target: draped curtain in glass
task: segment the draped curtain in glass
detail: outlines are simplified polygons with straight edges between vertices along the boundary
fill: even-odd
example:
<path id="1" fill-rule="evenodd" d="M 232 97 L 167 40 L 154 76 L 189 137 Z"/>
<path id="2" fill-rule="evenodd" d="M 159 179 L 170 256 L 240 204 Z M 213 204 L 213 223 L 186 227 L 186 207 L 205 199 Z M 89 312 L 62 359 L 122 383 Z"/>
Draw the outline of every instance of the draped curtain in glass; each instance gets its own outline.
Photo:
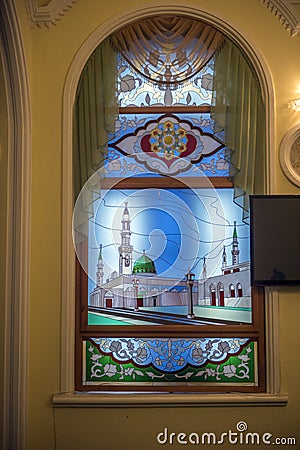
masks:
<path id="1" fill-rule="evenodd" d="M 167 16 L 154 17 L 129 24 L 111 36 L 112 45 L 128 62 L 131 66 L 145 78 L 158 85 L 168 87 L 174 87 L 185 82 L 190 78 L 195 76 L 209 61 L 223 40 L 223 34 L 209 25 L 194 19 L 186 17 L 165 15 Z"/>
<path id="2" fill-rule="evenodd" d="M 265 168 L 266 148 L 266 121 L 265 108 L 258 82 L 250 66 L 241 51 L 227 39 L 215 58 L 214 83 L 214 94 L 212 112 L 215 122 L 215 135 L 225 143 L 228 150 L 228 158 L 230 162 L 230 172 L 234 185 L 234 198 L 237 204 L 243 208 L 243 219 L 247 221 L 249 214 L 249 194 L 265 194 L 266 184 Z"/>

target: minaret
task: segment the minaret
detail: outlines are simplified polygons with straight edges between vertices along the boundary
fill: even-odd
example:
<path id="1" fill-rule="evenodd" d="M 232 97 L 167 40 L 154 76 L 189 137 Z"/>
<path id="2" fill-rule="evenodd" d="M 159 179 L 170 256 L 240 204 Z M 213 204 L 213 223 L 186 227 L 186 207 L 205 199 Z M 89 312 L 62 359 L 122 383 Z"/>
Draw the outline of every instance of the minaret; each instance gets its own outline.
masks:
<path id="1" fill-rule="evenodd" d="M 231 249 L 232 256 L 232 265 L 236 265 L 239 264 L 239 254 L 240 252 L 238 246 L 237 234 L 236 225 L 236 221 L 234 221 L 234 229 L 233 233 L 232 250 Z"/>
<path id="2" fill-rule="evenodd" d="M 130 225 L 131 221 L 127 205 L 129 204 L 126 201 L 122 217 L 121 224 L 122 228 L 121 229 L 121 244 L 119 247 L 119 271 L 120 275 L 124 274 L 128 275 L 132 274 L 132 257 L 133 247 L 130 242 L 131 242 L 131 236 Z"/>
<path id="3" fill-rule="evenodd" d="M 102 243 L 100 246 L 99 255 L 98 259 L 96 276 L 97 282 L 97 287 L 100 287 L 103 283 L 103 278 L 104 272 L 103 268 L 104 268 L 102 256 Z"/>
<path id="4" fill-rule="evenodd" d="M 224 245 L 223 249 L 222 258 L 222 268 L 225 268 L 227 265 L 227 257 L 225 245 Z"/>
<path id="5" fill-rule="evenodd" d="M 207 268 L 206 259 L 204 256 L 203 261 L 202 274 L 202 278 L 203 280 L 207 279 Z"/>

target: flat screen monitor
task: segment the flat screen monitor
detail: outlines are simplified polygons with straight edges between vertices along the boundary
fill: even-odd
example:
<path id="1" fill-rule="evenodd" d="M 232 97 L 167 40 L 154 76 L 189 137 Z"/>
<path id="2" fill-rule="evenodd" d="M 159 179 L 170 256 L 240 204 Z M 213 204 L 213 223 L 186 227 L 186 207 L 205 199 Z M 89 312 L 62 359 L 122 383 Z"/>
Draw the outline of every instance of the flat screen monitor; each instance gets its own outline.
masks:
<path id="1" fill-rule="evenodd" d="M 275 285 L 300 285 L 300 195 L 254 195 L 250 197 L 250 245 L 251 267 L 251 286 Z"/>

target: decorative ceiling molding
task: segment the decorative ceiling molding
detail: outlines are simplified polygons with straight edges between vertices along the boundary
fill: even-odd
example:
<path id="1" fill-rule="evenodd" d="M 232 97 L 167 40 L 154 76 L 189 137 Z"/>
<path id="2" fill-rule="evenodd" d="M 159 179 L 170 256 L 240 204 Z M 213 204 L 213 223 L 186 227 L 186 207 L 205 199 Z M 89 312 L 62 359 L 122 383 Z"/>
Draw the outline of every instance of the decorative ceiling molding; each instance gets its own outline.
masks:
<path id="1" fill-rule="evenodd" d="M 290 31 L 292 36 L 298 35 L 300 36 L 300 0 L 261 0 L 275 15 L 279 19 L 281 23 L 285 28 L 286 30 Z"/>
<path id="2" fill-rule="evenodd" d="M 33 27 L 36 26 L 40 27 L 44 26 L 49 27 L 56 24 L 74 4 L 78 0 L 50 0 L 46 6 L 37 6 L 37 0 L 26 0 L 30 21 Z M 290 31 L 292 36 L 296 35 L 300 35 L 300 0 L 261 0 L 280 21 L 285 28 Z"/>
<path id="3" fill-rule="evenodd" d="M 50 0 L 46 6 L 38 6 L 36 0 L 26 0 L 30 21 L 32 26 L 42 27 L 43 26 L 49 27 L 56 24 L 65 14 L 73 5 L 78 0 Z"/>

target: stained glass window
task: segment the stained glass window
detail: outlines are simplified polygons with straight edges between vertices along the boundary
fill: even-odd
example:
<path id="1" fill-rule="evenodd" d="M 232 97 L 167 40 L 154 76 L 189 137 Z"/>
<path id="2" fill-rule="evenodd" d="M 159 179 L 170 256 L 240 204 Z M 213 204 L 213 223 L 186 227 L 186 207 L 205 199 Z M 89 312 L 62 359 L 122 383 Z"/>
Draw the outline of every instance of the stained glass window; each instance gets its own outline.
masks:
<path id="1" fill-rule="evenodd" d="M 241 221 L 241 209 L 232 202 L 232 189 L 148 189 L 126 190 L 113 189 L 102 193 L 102 197 L 95 204 L 95 215 L 90 222 L 89 243 L 89 323 L 126 325 L 130 324 L 158 324 L 165 323 L 197 325 L 207 323 L 251 323 L 252 319 L 251 312 L 249 236 L 249 226 Z M 196 318 L 192 321 L 186 319 L 188 306 L 188 289 L 186 275 L 190 269 L 196 277 L 193 286 L 193 308 Z M 209 285 L 220 286 L 220 282 L 223 287 L 223 295 L 220 290 L 212 301 Z M 232 286 L 240 286 L 236 295 L 232 295 Z M 137 293 L 134 285 L 135 279 L 138 284 Z M 130 311 L 138 308 L 136 302 L 140 303 L 138 311 Z"/>
<path id="2" fill-rule="evenodd" d="M 116 120 L 115 132 L 109 142 L 103 165 L 96 175 L 100 179 L 97 192 L 93 192 L 93 211 L 88 220 L 88 237 L 77 252 L 78 261 L 77 282 L 78 319 L 76 384 L 78 389 L 116 389 L 120 390 L 137 389 L 212 391 L 255 391 L 264 389 L 264 373 L 259 367 L 264 357 L 262 291 L 252 290 L 250 284 L 249 224 L 243 222 L 242 209 L 233 202 L 233 185 L 230 176 L 230 155 L 222 140 L 214 134 L 214 120 L 211 110 L 213 94 L 214 59 L 210 58 L 201 71 L 178 85 L 162 85 L 149 80 L 136 70 L 118 52 L 117 57 L 119 114 Z M 79 197 L 80 206 L 86 201 L 84 188 Z"/>
<path id="3" fill-rule="evenodd" d="M 172 175 L 171 176 L 179 174 L 183 177 L 196 176 L 217 177 L 229 177 L 229 159 L 223 144 L 213 136 L 212 120 L 209 113 L 197 113 L 161 114 L 141 114 L 137 112 L 133 114 L 121 114 L 117 122 L 116 134 L 109 146 L 107 157 L 106 176 L 117 177 L 126 177 L 134 175 L 142 175 L 147 172 L 147 176 Z M 121 156 L 127 156 L 127 159 L 120 159 Z"/>
<path id="4" fill-rule="evenodd" d="M 126 60 L 119 54 L 118 57 L 118 75 L 119 103 L 120 107 L 142 107 L 147 106 L 158 107 L 173 106 L 171 107 L 182 106 L 206 106 L 211 105 L 212 97 L 213 69 L 213 60 L 211 60 L 202 70 L 189 80 L 175 88 L 171 87 L 168 88 L 157 85 L 146 79 L 132 68 Z"/>
<path id="5" fill-rule="evenodd" d="M 246 338 L 233 338 L 211 338 L 193 339 L 157 338 L 153 339 L 133 338 L 92 338 L 88 341 L 84 341 L 83 346 L 84 361 L 83 366 L 83 378 L 85 386 L 94 387 L 106 383 L 110 383 L 119 387 L 126 382 L 131 387 L 143 384 L 156 386 L 160 383 L 176 384 L 180 383 L 184 384 L 193 383 L 215 386 L 223 385 L 256 386 L 258 382 L 256 369 L 257 361 L 257 343 Z"/>

